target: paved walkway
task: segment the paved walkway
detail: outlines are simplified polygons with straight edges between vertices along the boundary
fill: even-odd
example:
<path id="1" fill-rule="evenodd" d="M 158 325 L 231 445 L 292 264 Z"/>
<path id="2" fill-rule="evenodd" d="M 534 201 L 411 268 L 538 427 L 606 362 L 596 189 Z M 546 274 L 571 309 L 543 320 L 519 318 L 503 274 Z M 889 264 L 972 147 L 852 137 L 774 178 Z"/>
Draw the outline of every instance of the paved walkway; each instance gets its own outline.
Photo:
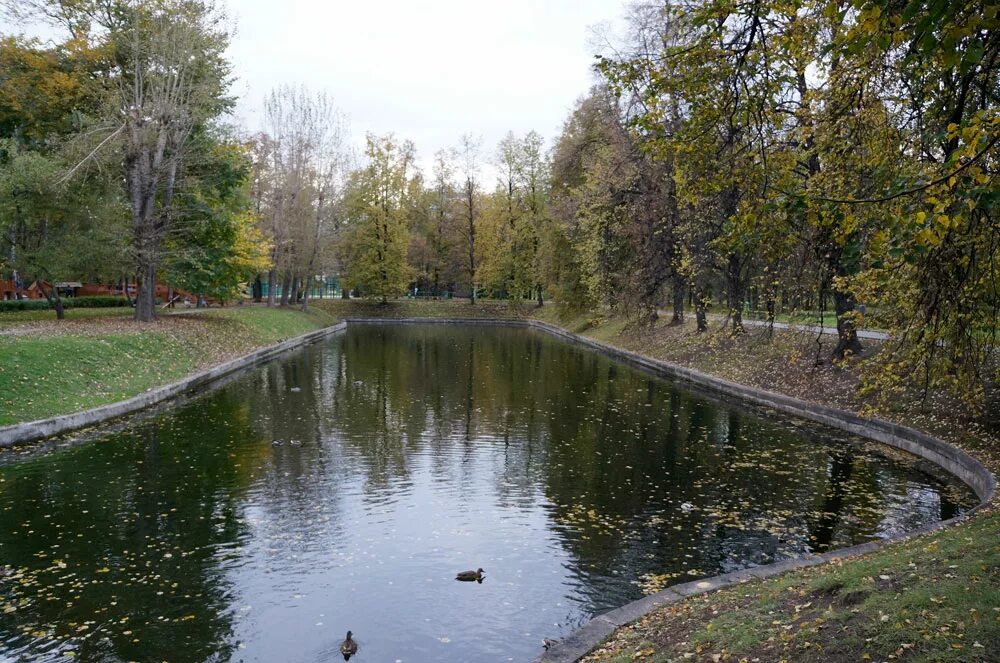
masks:
<path id="1" fill-rule="evenodd" d="M 836 327 L 809 325 L 775 322 L 773 327 L 777 329 L 814 333 L 812 334 L 826 334 L 837 335 L 837 331 Z M 878 340 L 887 340 L 891 337 L 885 332 L 869 330 L 858 330 L 857 332 L 859 339 Z M 744 318 L 742 323 L 746 326 L 757 327 L 767 327 L 769 323 L 763 320 L 750 319 Z"/>
<path id="2" fill-rule="evenodd" d="M 838 332 L 835 327 L 788 323 L 774 322 L 774 329 L 785 330 L 816 334 L 828 334 L 836 336 Z M 863 340 L 889 340 L 890 336 L 886 332 L 870 330 L 857 330 L 858 337 Z M 744 327 L 767 327 L 769 323 L 763 320 L 743 318 Z M 708 319 L 716 321 L 726 321 L 726 316 L 715 314 L 709 314 Z M 671 313 L 662 309 L 659 313 L 663 316 L 670 317 Z"/>

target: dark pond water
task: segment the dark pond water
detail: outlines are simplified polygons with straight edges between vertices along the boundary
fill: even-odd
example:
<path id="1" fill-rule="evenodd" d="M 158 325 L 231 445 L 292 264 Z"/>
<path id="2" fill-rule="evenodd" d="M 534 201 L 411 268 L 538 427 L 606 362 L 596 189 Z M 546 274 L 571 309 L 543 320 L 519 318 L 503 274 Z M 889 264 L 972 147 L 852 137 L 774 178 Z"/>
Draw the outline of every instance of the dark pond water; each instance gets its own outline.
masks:
<path id="1" fill-rule="evenodd" d="M 0 659 L 13 660 L 164 661 L 333 661 L 346 629 L 354 630 L 362 648 L 355 661 L 525 661 L 539 653 L 542 637 L 560 638 L 591 616 L 642 596 L 642 585 L 668 584 L 868 540 L 957 514 L 975 502 L 968 490 L 927 474 L 910 458 L 881 456 L 876 449 L 814 427 L 713 400 L 532 331 L 506 328 L 388 325 L 352 327 L 346 334 L 249 373 L 212 393 L 83 444 L 43 452 L 7 452 L 0 467 L 0 561 L 7 571 L 0 583 Z M 481 566 L 487 570 L 483 584 L 455 582 L 454 572 Z"/>

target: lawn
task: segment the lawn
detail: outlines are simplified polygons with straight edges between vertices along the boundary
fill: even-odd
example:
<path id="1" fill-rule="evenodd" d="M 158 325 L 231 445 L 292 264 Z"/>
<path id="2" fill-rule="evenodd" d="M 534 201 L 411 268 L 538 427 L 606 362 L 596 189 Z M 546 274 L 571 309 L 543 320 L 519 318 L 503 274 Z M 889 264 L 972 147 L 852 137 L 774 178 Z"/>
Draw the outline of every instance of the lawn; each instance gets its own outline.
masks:
<path id="1" fill-rule="evenodd" d="M 622 629 L 584 660 L 589 662 L 674 661 L 796 661 L 820 663 L 827 661 L 996 661 L 1000 646 L 1000 515 L 983 515 L 966 524 L 892 546 L 867 556 L 793 572 L 765 581 L 756 581 L 692 598 L 655 612 Z"/>
<path id="2" fill-rule="evenodd" d="M 154 324 L 141 324 L 117 317 L 57 323 L 40 328 L 30 325 L 30 333 L 0 335 L 0 426 L 78 411 L 128 398 L 150 388 L 171 382 L 197 370 L 249 352 L 257 348 L 331 324 L 334 318 L 318 309 L 305 314 L 297 310 L 268 309 L 263 307 L 239 307 L 228 309 L 213 309 L 196 313 L 164 315 Z"/>

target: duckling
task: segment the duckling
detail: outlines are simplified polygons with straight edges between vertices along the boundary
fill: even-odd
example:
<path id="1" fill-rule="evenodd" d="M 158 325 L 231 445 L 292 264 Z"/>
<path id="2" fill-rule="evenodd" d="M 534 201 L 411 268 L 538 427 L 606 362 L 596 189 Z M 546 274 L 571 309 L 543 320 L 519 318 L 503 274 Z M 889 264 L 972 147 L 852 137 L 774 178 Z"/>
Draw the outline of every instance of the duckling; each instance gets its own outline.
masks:
<path id="1" fill-rule="evenodd" d="M 475 571 L 465 571 L 459 572 L 456 576 L 456 580 L 463 581 L 473 581 L 482 582 L 483 576 L 483 568 L 479 568 Z"/>
<path id="2" fill-rule="evenodd" d="M 349 630 L 346 635 L 346 638 L 340 646 L 340 651 L 343 656 L 345 661 L 349 661 L 350 657 L 356 654 L 358 650 L 358 643 L 352 639 L 352 632 Z"/>
<path id="3" fill-rule="evenodd" d="M 548 639 L 550 638 L 543 638 L 543 646 L 545 650 L 549 650 L 552 647 L 558 644 L 558 640 Z"/>

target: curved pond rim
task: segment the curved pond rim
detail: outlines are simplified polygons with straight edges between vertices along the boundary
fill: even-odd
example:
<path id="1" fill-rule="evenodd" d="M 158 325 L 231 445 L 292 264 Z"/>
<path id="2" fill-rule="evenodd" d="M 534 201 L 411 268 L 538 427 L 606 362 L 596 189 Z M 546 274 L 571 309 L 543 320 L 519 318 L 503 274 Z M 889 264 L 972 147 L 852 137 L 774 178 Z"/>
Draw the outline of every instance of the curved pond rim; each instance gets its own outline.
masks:
<path id="1" fill-rule="evenodd" d="M 189 394 L 220 386 L 220 382 L 243 370 L 263 364 L 287 352 L 315 342 L 346 329 L 344 321 L 270 345 L 202 371 L 191 374 L 178 381 L 150 389 L 130 398 L 91 409 L 45 419 L 14 424 L 0 428 L 0 449 L 37 442 L 60 435 L 103 424 L 176 399 Z"/>
<path id="2" fill-rule="evenodd" d="M 432 318 L 347 318 L 348 324 L 456 324 L 517 326 L 535 329 L 588 348 L 656 376 L 685 382 L 721 394 L 845 431 L 907 452 L 929 461 L 960 480 L 974 491 L 980 503 L 962 515 L 878 540 L 819 554 L 790 559 L 671 586 L 660 591 L 593 618 L 535 659 L 532 663 L 575 663 L 619 628 L 662 606 L 683 600 L 688 597 L 757 579 L 767 578 L 792 570 L 820 565 L 835 560 L 870 553 L 892 543 L 928 533 L 966 520 L 992 501 L 996 493 L 997 479 L 986 467 L 971 455 L 955 446 L 920 431 L 881 419 L 863 417 L 851 412 L 812 403 L 788 396 L 732 382 L 664 361 L 657 360 L 579 335 L 545 322 L 526 319 Z"/>
<path id="3" fill-rule="evenodd" d="M 917 430 L 876 418 L 866 418 L 851 412 L 816 404 L 781 394 L 729 381 L 664 361 L 654 359 L 570 332 L 558 326 L 532 319 L 444 318 L 345 318 L 347 324 L 454 324 L 523 327 L 539 330 L 577 345 L 583 346 L 655 376 L 688 383 L 713 393 L 733 397 L 756 406 L 761 406 L 847 432 L 912 454 L 930 462 L 961 481 L 973 490 L 980 502 L 969 514 L 991 501 L 997 488 L 996 478 L 986 467 L 971 455 L 955 446 Z"/>
<path id="4" fill-rule="evenodd" d="M 214 388 L 239 371 L 266 363 L 284 353 L 345 330 L 349 324 L 450 324 L 521 327 L 534 329 L 587 348 L 659 377 L 685 382 L 707 390 L 835 428 L 899 449 L 927 460 L 962 481 L 974 491 L 980 503 L 962 515 L 882 539 L 821 554 L 804 556 L 675 585 L 591 619 L 536 659 L 533 663 L 569 663 L 577 661 L 617 629 L 657 608 L 696 595 L 756 579 L 767 578 L 791 570 L 815 566 L 834 560 L 873 552 L 890 543 L 923 534 L 964 521 L 992 501 L 996 493 L 997 479 L 983 464 L 959 448 L 920 431 L 880 419 L 862 417 L 854 413 L 743 385 L 622 349 L 537 320 L 510 318 L 347 318 L 339 323 L 280 342 L 125 400 L 84 411 L 0 428 L 0 448 L 34 442 L 115 420 L 195 392 Z"/>

